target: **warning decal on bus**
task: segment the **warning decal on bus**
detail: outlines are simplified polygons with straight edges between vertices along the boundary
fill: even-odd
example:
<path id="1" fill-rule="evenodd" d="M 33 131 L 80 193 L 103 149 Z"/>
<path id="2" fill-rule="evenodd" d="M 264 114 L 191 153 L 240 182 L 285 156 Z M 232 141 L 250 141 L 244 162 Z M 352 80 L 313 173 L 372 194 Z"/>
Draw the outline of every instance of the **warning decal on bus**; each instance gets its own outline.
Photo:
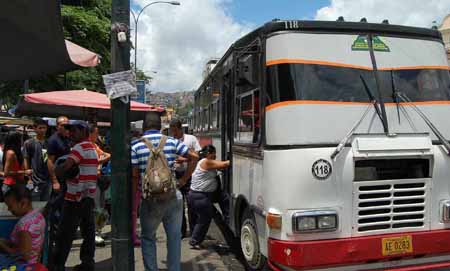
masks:
<path id="1" fill-rule="evenodd" d="M 368 41 L 367 40 L 367 36 L 363 35 L 359 35 L 353 43 L 352 46 L 352 50 L 355 51 L 368 51 L 369 49 Z M 390 50 L 388 46 L 377 36 L 373 36 L 372 39 L 372 43 L 373 49 L 374 51 L 385 52 L 390 52 Z"/>
<path id="2" fill-rule="evenodd" d="M 332 172 L 332 168 L 331 163 L 326 160 L 322 159 L 318 159 L 320 160 L 315 161 L 312 166 L 312 173 L 315 178 L 319 180 L 324 180 L 328 178 L 331 174 Z"/>

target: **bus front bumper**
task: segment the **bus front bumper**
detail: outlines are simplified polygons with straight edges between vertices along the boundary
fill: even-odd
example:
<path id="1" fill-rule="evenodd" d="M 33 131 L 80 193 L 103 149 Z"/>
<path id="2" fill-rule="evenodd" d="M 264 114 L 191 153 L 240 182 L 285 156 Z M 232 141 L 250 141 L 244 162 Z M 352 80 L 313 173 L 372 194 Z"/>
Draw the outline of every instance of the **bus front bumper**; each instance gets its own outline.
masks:
<path id="1" fill-rule="evenodd" d="M 301 270 L 322 268 L 328 270 L 342 270 L 353 270 L 376 269 L 404 271 L 407 270 L 428 270 L 436 268 L 441 268 L 450 266 L 450 230 L 435 230 L 437 231 L 413 232 L 399 234 L 379 235 L 349 238 L 327 240 L 311 241 L 285 241 L 269 239 L 268 244 L 268 256 L 269 264 L 273 270 Z M 404 237 L 410 236 L 412 243 L 412 252 L 407 252 L 391 255 L 383 255 L 382 247 L 383 239 L 399 237 Z"/>

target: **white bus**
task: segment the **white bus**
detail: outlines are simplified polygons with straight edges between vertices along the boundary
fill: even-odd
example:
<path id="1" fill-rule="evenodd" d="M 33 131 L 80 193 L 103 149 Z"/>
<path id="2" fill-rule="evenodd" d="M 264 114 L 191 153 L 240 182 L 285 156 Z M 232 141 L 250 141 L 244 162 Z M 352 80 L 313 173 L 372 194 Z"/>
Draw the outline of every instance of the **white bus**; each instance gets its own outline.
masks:
<path id="1" fill-rule="evenodd" d="M 196 92 L 193 129 L 203 145 L 211 142 L 218 150 L 218 157 L 231 160 L 232 167 L 222 177 L 223 187 L 232 197 L 230 227 L 238 239 L 249 270 L 261 270 L 267 265 L 274 270 L 411 270 L 424 270 L 450 266 L 450 144 L 450 83 L 449 68 L 441 36 L 438 30 L 391 25 L 387 21 L 379 24 L 362 22 L 286 21 L 274 20 L 236 41 L 220 60 Z"/>

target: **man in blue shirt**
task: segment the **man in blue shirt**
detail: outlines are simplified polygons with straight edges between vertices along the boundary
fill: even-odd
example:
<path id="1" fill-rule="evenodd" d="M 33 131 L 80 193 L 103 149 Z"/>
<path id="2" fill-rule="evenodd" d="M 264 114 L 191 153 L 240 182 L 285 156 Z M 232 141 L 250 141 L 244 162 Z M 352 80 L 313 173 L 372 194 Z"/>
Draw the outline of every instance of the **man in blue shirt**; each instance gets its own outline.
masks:
<path id="1" fill-rule="evenodd" d="M 52 187 L 54 191 L 61 191 L 61 186 L 58 180 L 55 175 L 54 170 L 54 164 L 57 159 L 62 156 L 70 153 L 70 146 L 69 131 L 63 126 L 69 123 L 69 119 L 64 116 L 59 116 L 56 121 L 56 126 L 57 130 L 48 140 L 48 145 L 47 150 L 48 158 L 47 162 L 48 170 L 52 183 Z"/>
<path id="2" fill-rule="evenodd" d="M 182 205 L 182 196 L 178 188 L 175 197 L 163 201 L 159 201 L 151 199 L 142 199 L 140 211 L 142 253 L 145 267 L 145 271 L 157 271 L 156 235 L 156 231 L 160 223 L 162 222 L 166 231 L 168 252 L 167 257 L 167 265 L 168 271 L 181 271 L 181 227 Z M 132 179 L 133 183 L 132 188 L 132 194 L 135 196 L 137 189 L 141 189 L 139 184 L 146 170 L 148 159 L 149 159 L 150 151 L 143 141 L 135 142 L 131 148 Z M 172 168 L 177 156 L 182 156 L 192 160 L 198 160 L 198 155 L 180 141 L 172 137 L 168 137 L 164 146 L 163 151 L 168 163 L 169 167 Z M 161 131 L 161 120 L 159 115 L 153 112 L 151 112 L 146 115 L 143 125 L 145 130 L 143 137 L 151 142 L 156 149 L 162 136 Z M 191 175 L 194 169 L 191 165 L 182 177 L 178 180 L 177 188 L 183 186 Z M 189 164 L 195 165 L 193 162 Z"/>

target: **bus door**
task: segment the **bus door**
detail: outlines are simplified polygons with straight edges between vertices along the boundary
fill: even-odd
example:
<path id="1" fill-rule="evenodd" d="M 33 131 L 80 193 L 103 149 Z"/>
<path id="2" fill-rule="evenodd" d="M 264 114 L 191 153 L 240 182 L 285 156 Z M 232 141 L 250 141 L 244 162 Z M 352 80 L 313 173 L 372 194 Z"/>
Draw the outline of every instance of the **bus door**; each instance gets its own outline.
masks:
<path id="1" fill-rule="evenodd" d="M 232 70 L 230 69 L 225 72 L 221 91 L 221 102 L 220 119 L 222 123 L 221 128 L 221 133 L 222 155 L 221 160 L 232 160 L 232 149 L 233 127 L 233 89 L 231 88 L 232 84 Z M 223 189 L 230 194 L 232 191 L 232 175 L 231 177 L 232 172 L 231 168 L 227 168 L 229 169 L 224 170 L 223 180 Z"/>

